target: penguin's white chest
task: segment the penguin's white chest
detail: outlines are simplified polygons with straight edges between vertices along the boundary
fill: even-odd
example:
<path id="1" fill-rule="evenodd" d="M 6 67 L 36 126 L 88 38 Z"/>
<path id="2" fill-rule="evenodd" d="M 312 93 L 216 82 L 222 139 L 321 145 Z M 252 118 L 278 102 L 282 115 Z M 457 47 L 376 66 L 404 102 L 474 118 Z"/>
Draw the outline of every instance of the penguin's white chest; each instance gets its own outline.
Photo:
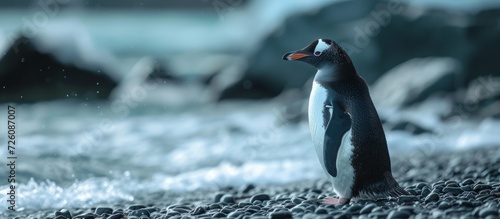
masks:
<path id="1" fill-rule="evenodd" d="M 338 152 L 336 161 L 337 173 L 336 177 L 329 175 L 326 170 L 324 163 L 323 152 L 325 132 L 328 121 L 324 121 L 324 109 L 331 115 L 327 118 L 331 118 L 333 108 L 325 106 L 326 101 L 328 97 L 328 91 L 315 81 L 314 80 L 310 96 L 308 111 L 309 124 L 311 135 L 316 151 L 317 155 L 322 166 L 333 185 L 335 192 L 342 198 L 351 198 L 352 191 L 352 187 L 354 183 L 354 169 L 351 162 L 351 158 L 353 154 L 353 146 L 351 143 L 351 128 L 343 135 L 340 147 Z"/>

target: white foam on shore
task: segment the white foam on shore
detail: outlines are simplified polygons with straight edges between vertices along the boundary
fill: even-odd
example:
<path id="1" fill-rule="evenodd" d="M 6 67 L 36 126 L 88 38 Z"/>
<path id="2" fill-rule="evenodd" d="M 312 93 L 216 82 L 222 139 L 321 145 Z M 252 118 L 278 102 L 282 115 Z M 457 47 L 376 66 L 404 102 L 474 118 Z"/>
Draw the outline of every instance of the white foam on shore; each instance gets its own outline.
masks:
<path id="1" fill-rule="evenodd" d="M 60 101 L 27 105 L 17 105 L 18 138 L 22 144 L 17 150 L 19 158 L 18 174 L 27 177 L 34 176 L 36 180 L 19 180 L 16 201 L 19 209 L 48 209 L 93 206 L 120 201 L 131 201 L 138 195 L 158 191 L 173 191 L 177 192 L 216 189 L 223 186 L 239 186 L 250 183 L 261 185 L 277 185 L 325 177 L 314 152 L 306 121 L 293 125 L 280 125 L 276 122 L 282 103 L 264 102 L 229 102 L 222 104 L 182 110 L 149 107 L 132 109 L 125 119 L 115 115 L 106 103 L 85 103 Z M 416 135 L 401 131 L 386 131 L 391 156 L 406 155 L 417 152 L 430 153 L 495 145 L 500 139 L 500 120 L 487 119 L 477 123 L 464 118 L 460 125 L 443 123 L 430 119 L 441 133 L 437 134 L 427 133 Z M 109 119 L 113 127 L 108 129 L 99 124 Z M 6 196 L 3 196 L 1 211 L 7 211 Z M 9 185 L 3 184 L 0 188 L 1 193 L 7 193 Z M 4 113 L 5 107 L 0 107 L 0 114 Z M 429 111 L 421 114 L 428 115 Z"/>

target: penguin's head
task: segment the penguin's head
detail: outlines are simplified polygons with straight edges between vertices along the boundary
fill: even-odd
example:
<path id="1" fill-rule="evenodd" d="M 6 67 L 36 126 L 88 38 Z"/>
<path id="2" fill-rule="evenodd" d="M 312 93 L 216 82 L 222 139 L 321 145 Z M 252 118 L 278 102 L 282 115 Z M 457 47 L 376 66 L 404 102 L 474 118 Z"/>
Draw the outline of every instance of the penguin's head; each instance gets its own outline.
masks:
<path id="1" fill-rule="evenodd" d="M 329 39 L 319 39 L 313 41 L 307 46 L 302 49 L 295 51 L 287 53 L 283 56 L 283 60 L 296 60 L 305 62 L 310 64 L 319 69 L 326 65 L 338 65 L 351 64 L 351 60 L 347 54 L 338 44 L 333 41 Z"/>

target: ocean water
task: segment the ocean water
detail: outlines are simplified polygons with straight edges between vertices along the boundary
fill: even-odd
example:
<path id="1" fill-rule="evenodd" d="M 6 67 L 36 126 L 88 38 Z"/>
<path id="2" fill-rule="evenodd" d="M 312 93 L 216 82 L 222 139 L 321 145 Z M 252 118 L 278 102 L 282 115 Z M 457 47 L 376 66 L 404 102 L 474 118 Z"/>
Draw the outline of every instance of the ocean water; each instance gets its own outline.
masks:
<path id="1" fill-rule="evenodd" d="M 266 101 L 254 102 L 236 101 L 223 103 L 172 107 L 139 103 L 129 107 L 127 112 L 118 110 L 106 102 L 53 101 L 44 103 L 16 105 L 17 143 L 16 153 L 18 157 L 16 177 L 18 187 L 16 201 L 19 210 L 63 208 L 92 206 L 120 201 L 133 201 L 137 195 L 163 191 L 177 192 L 215 189 L 225 186 L 239 186 L 250 183 L 261 185 L 276 185 L 324 177 L 311 142 L 306 120 L 296 124 L 282 122 L 288 115 L 283 113 L 284 105 L 277 101 Z M 379 109 L 381 115 L 390 114 L 395 118 L 416 119 L 442 133 L 414 135 L 403 131 L 386 131 L 391 156 L 413 156 L 429 153 L 444 153 L 448 150 L 455 150 L 494 145 L 500 141 L 500 121 L 490 119 L 475 121 L 464 119 L 459 126 L 455 123 L 444 123 L 432 118 L 447 105 L 436 99 L 402 112 L 385 109 Z M 5 140 L 7 127 L 3 124 L 0 128 L 0 137 Z M 0 192 L 5 195 L 8 191 L 8 185 L 2 182 Z M 6 196 L 2 196 L 2 206 L 0 211 L 6 211 Z M 6 105 L 0 105 L 0 115 L 6 115 Z M 425 104 L 437 106 L 438 101 L 444 106 L 431 108 Z M 0 147 L 6 149 L 6 142 L 2 139 Z M 7 173 L 3 167 L 2 173 Z"/>

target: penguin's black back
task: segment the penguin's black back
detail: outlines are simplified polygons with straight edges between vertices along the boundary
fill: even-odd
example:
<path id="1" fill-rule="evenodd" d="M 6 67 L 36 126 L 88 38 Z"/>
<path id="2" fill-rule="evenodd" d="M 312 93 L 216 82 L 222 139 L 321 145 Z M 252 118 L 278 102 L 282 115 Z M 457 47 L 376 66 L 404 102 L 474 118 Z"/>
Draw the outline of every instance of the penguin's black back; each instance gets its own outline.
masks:
<path id="1" fill-rule="evenodd" d="M 352 163 L 355 173 L 355 177 L 352 192 L 353 197 L 362 196 L 368 198 L 373 198 L 399 195 L 404 193 L 392 176 L 390 159 L 384 132 L 378 114 L 370 97 L 368 87 L 366 83 L 360 76 L 356 74 L 354 68 L 346 70 L 354 72 L 349 74 L 342 74 L 345 76 L 339 80 L 329 81 L 316 81 L 323 86 L 333 90 L 337 93 L 346 112 L 350 115 L 352 123 L 351 128 L 353 151 Z"/>

